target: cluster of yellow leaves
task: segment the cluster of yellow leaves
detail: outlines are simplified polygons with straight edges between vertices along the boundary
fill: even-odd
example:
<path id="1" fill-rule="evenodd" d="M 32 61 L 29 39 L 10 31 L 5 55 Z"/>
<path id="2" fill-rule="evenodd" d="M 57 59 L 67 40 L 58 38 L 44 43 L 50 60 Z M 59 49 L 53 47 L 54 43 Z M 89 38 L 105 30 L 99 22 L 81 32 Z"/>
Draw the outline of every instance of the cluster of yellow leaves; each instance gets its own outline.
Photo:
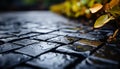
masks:
<path id="1" fill-rule="evenodd" d="M 55 5 L 51 6 L 50 10 L 51 8 L 51 12 L 52 11 L 57 13 L 66 15 L 70 17 L 74 17 L 76 18 L 80 16 L 87 16 L 85 17 L 89 18 L 92 16 L 90 15 L 95 15 L 93 14 L 101 10 L 103 11 L 101 12 L 105 12 L 103 16 L 102 14 L 96 21 L 94 25 L 94 28 L 99 28 L 103 26 L 111 20 L 115 19 L 115 18 L 120 16 L 120 0 L 66 0 L 66 1 L 60 4 Z"/>
<path id="2" fill-rule="evenodd" d="M 70 17 L 75 17 L 76 18 L 80 16 L 84 16 L 83 15 L 89 18 L 92 14 L 90 13 L 95 13 L 101 9 L 103 7 L 101 3 L 103 0 L 66 0 L 66 1 L 60 4 L 55 5 L 51 6 L 50 10 L 51 8 L 51 11 L 61 14 L 64 14 Z"/>
<path id="3" fill-rule="evenodd" d="M 102 11 L 105 11 L 105 14 L 100 16 L 96 21 L 94 25 L 94 28 L 99 28 L 103 26 L 111 20 L 113 20 L 120 16 L 120 0 L 110 0 L 110 2 L 105 4 L 104 6 L 104 10 Z"/>

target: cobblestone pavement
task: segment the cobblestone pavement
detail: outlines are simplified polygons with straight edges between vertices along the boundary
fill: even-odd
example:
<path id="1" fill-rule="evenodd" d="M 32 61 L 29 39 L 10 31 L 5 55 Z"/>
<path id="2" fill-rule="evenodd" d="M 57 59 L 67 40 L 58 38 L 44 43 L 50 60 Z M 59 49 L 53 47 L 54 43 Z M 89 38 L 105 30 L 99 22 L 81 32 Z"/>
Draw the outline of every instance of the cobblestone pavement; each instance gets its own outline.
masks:
<path id="1" fill-rule="evenodd" d="M 108 29 L 93 30 L 91 26 L 86 26 L 78 22 L 73 21 L 69 21 L 69 20 L 65 18 L 47 11 L 36 12 L 31 11 L 33 12 L 21 12 L 1 13 L 0 16 L 0 69 L 37 69 L 41 68 L 54 69 L 100 69 L 119 69 L 120 59 L 120 47 L 114 44 L 107 44 L 104 39 L 109 35 L 113 33 L 113 31 Z"/>

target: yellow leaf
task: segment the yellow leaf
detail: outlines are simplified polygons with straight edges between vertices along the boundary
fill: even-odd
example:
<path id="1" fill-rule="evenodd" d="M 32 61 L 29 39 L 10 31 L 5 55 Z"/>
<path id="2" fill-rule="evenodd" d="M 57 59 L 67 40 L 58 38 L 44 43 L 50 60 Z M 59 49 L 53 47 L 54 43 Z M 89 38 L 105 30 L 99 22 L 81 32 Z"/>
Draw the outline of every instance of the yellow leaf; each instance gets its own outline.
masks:
<path id="1" fill-rule="evenodd" d="M 94 28 L 99 28 L 103 26 L 111 20 L 115 19 L 114 18 L 113 16 L 109 17 L 106 13 L 106 15 L 103 15 L 99 17 L 96 21 L 94 25 Z"/>
<path id="2" fill-rule="evenodd" d="M 90 13 L 95 13 L 100 10 L 103 6 L 102 4 L 98 3 L 96 4 L 94 4 L 89 10 L 92 12 Z"/>

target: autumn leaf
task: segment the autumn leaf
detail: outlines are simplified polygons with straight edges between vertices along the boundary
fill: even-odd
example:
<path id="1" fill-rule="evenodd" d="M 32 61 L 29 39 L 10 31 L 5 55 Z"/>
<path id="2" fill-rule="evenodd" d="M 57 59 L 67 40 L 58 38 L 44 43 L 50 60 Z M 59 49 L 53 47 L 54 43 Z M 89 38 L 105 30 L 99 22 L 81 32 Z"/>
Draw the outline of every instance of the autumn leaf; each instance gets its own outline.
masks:
<path id="1" fill-rule="evenodd" d="M 120 2 L 120 0 L 111 0 L 110 2 L 105 5 L 105 10 L 107 11 L 111 9 L 115 6 L 119 4 Z"/>
<path id="2" fill-rule="evenodd" d="M 112 16 L 109 17 L 106 13 L 106 15 L 103 15 L 99 17 L 96 21 L 94 25 L 94 28 L 99 28 L 103 26 L 111 20 L 113 20 L 115 18 Z"/>
<path id="3" fill-rule="evenodd" d="M 103 6 L 102 4 L 98 3 L 96 4 L 94 4 L 89 10 L 92 12 L 90 13 L 95 13 L 100 10 Z"/>

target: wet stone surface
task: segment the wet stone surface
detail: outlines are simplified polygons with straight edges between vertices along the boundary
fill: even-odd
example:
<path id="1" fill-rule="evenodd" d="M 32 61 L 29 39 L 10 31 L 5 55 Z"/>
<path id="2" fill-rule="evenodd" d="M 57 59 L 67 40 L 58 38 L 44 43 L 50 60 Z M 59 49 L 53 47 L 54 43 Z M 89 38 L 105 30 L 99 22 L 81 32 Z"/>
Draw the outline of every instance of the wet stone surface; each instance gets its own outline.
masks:
<path id="1" fill-rule="evenodd" d="M 13 37 L 4 38 L 0 39 L 1 41 L 5 42 L 9 42 L 14 40 L 21 39 L 16 36 L 11 36 Z"/>
<path id="2" fill-rule="evenodd" d="M 82 39 L 74 43 L 76 45 L 87 45 L 95 47 L 99 46 L 103 43 L 101 41 L 97 41 L 84 39 Z"/>
<path id="3" fill-rule="evenodd" d="M 72 62 L 76 60 L 74 59 L 78 59 L 76 57 L 68 55 L 58 53 L 54 53 L 50 52 L 48 53 L 46 53 L 40 56 L 39 57 L 27 62 L 27 64 L 28 64 L 42 68 L 53 69 L 63 69 L 67 66 Z"/>
<path id="4" fill-rule="evenodd" d="M 23 45 L 21 46 L 26 46 L 34 43 L 38 43 L 40 41 L 34 40 L 27 39 L 24 39 L 20 40 L 13 42 L 14 44 Z"/>
<path id="5" fill-rule="evenodd" d="M 0 54 L 0 68 L 2 69 L 6 68 L 4 69 L 9 68 L 16 65 L 26 61 L 30 59 L 30 57 L 25 55 L 13 53 L 9 53 L 5 54 Z"/>
<path id="6" fill-rule="evenodd" d="M 51 38 L 56 37 L 58 35 L 46 34 L 42 34 L 44 35 L 34 36 L 36 37 L 31 37 L 31 39 L 42 40 L 47 40 Z"/>
<path id="7" fill-rule="evenodd" d="M 86 69 L 86 68 L 93 69 L 98 69 L 96 68 L 105 69 L 119 69 L 119 65 L 120 59 L 119 60 L 120 56 L 120 55 L 117 54 L 120 54 L 118 51 L 116 51 L 114 47 L 108 46 L 103 46 L 102 48 L 98 50 L 93 54 L 84 60 L 82 63 L 78 64 L 79 65 L 75 67 L 78 69 L 81 69 L 79 68 Z"/>
<path id="8" fill-rule="evenodd" d="M 74 69 L 120 69 L 120 55 L 119 57 L 120 51 L 120 42 L 112 44 L 105 45 L 105 39 L 109 37 L 108 36 L 113 34 L 114 29 L 111 27 L 106 27 L 98 29 L 93 29 L 93 27 L 92 26 L 88 26 L 87 22 L 90 22 L 83 20 L 83 19 L 79 21 L 68 19 L 64 17 L 60 16 L 48 11 L 27 11 L 25 12 L 12 12 L 0 13 L 0 69 L 47 69 L 69 69 L 67 68 Z"/>
<path id="9" fill-rule="evenodd" d="M 78 40 L 78 38 L 71 37 L 63 36 L 59 36 L 54 38 L 48 40 L 48 41 L 61 43 L 66 44 L 68 44 L 74 42 Z"/>
<path id="10" fill-rule="evenodd" d="M 18 52 L 29 55 L 34 57 L 39 55 L 49 50 L 51 50 L 51 49 L 56 47 L 60 45 L 59 44 L 46 42 L 39 42 L 39 43 L 27 46 L 17 50 L 15 51 Z M 27 50 L 26 51 L 26 49 L 27 49 Z"/>
<path id="11" fill-rule="evenodd" d="M 78 56 L 87 57 L 91 54 L 90 53 L 94 48 L 89 46 L 83 45 L 64 45 L 66 46 L 61 46 L 56 49 L 56 51 L 57 51 L 70 54 L 72 55 L 77 54 Z"/>
<path id="12" fill-rule="evenodd" d="M 0 45 L 0 53 L 4 52 L 15 49 L 22 47 L 21 46 L 10 43 L 7 43 Z"/>

